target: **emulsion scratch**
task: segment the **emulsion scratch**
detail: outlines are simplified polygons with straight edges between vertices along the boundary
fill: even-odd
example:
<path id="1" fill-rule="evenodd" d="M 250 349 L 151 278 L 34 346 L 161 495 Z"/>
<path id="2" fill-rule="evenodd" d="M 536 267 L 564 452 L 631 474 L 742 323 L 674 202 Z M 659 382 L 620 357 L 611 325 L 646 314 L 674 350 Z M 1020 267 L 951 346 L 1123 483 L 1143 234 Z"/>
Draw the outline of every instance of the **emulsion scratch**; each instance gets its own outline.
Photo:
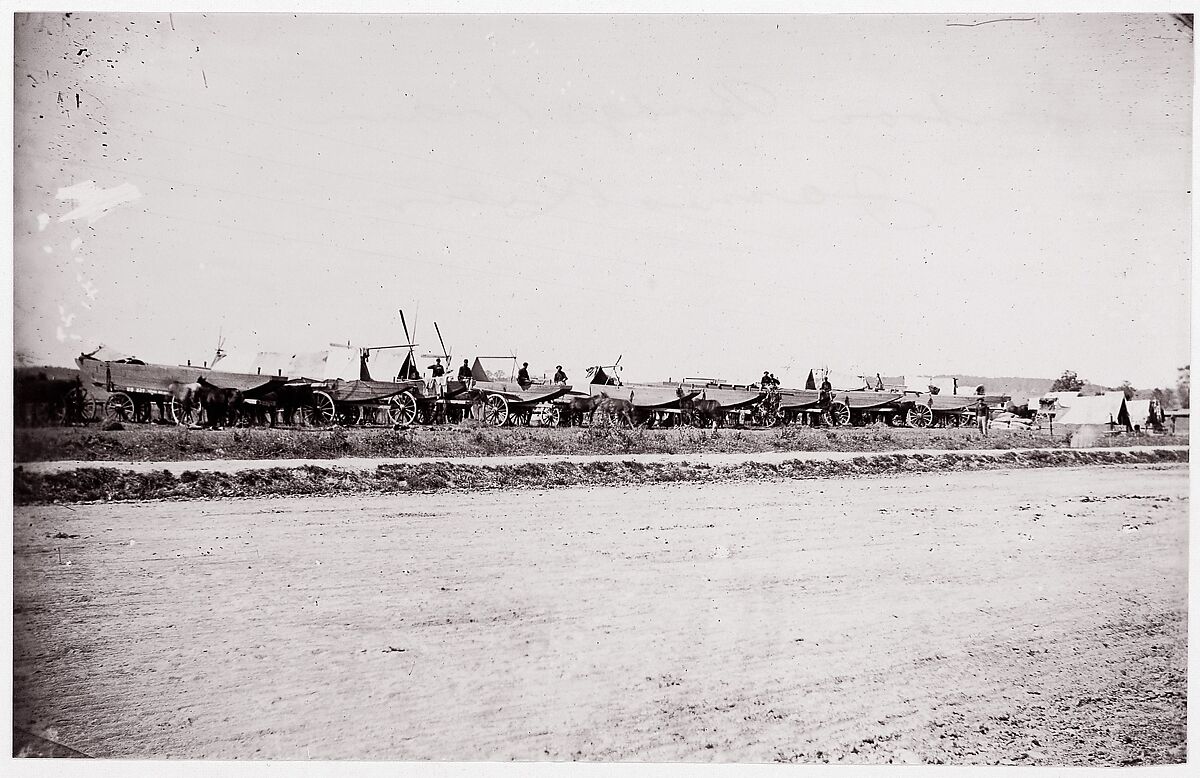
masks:
<path id="1" fill-rule="evenodd" d="M 93 180 L 88 180 L 72 186 L 59 189 L 56 196 L 57 200 L 74 200 L 77 204 L 73 210 L 58 218 L 59 222 L 82 218 L 86 219 L 89 224 L 97 221 L 118 205 L 137 200 L 142 196 L 138 188 L 129 182 L 107 189 L 100 189 Z"/>
<path id="2" fill-rule="evenodd" d="M 1035 18 L 997 18 L 974 23 L 947 23 L 946 26 L 971 27 L 975 27 L 987 24 L 1002 22 L 1024 22 L 1035 21 Z"/>

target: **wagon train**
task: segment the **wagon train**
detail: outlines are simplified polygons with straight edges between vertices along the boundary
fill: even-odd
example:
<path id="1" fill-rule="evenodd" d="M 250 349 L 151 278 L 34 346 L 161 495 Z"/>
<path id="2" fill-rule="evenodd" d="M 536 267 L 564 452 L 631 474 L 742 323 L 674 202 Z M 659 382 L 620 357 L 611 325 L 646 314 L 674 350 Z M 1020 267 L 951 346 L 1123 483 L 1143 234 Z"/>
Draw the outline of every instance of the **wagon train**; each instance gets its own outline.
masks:
<path id="1" fill-rule="evenodd" d="M 816 389 L 812 372 L 804 389 L 693 378 L 678 381 L 627 383 L 620 380 L 621 363 L 589 367 L 586 387 L 578 389 L 565 384 L 515 378 L 516 357 L 476 357 L 468 372 L 422 378 L 413 342 L 399 345 L 352 349 L 349 345 L 306 353 L 259 352 L 250 362 L 235 364 L 218 351 L 212 366 L 150 364 L 103 349 L 78 357 L 76 375 L 16 374 L 17 418 L 25 423 L 84 423 L 101 419 L 125 423 L 154 422 L 189 425 L 390 426 L 454 423 L 470 416 L 492 426 L 521 425 L 549 427 L 605 421 L 631 426 L 768 427 L 796 424 L 842 426 L 878 423 L 917 427 L 965 425 L 975 421 L 981 397 L 989 409 L 1005 408 L 1007 396 L 944 394 L 889 388 Z M 230 401 L 213 412 L 191 392 L 196 386 L 227 393 Z M 488 372 L 484 361 L 508 360 L 513 370 Z M 388 349 L 408 349 L 400 364 L 380 356 Z M 425 356 L 449 359 L 449 353 Z"/>

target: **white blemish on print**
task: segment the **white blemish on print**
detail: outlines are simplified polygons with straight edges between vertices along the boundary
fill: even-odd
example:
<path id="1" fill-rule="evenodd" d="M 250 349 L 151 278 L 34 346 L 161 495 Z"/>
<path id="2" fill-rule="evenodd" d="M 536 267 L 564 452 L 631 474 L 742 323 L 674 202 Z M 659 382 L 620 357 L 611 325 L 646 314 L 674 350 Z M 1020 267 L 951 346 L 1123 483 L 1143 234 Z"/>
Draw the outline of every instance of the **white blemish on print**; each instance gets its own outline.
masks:
<path id="1" fill-rule="evenodd" d="M 38 230 L 39 232 L 44 231 L 50 222 L 50 216 L 46 213 L 41 213 L 37 215 Z"/>
<path id="2" fill-rule="evenodd" d="M 76 237 L 71 241 L 70 247 L 72 251 L 77 251 L 82 245 L 82 238 Z"/>
<path id="3" fill-rule="evenodd" d="M 106 189 L 99 188 L 94 181 L 88 180 L 70 187 L 59 189 L 56 195 L 57 200 L 73 200 L 77 203 L 74 209 L 57 220 L 61 222 L 83 218 L 90 224 L 97 221 L 118 205 L 134 201 L 140 198 L 141 194 L 137 187 L 129 183 Z"/>

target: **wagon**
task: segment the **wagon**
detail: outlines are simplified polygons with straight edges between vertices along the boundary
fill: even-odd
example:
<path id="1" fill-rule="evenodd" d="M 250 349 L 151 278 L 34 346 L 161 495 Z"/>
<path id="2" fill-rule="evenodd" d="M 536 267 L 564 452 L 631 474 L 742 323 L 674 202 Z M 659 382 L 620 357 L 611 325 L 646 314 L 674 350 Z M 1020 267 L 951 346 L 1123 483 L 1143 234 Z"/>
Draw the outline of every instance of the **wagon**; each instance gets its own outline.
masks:
<path id="1" fill-rule="evenodd" d="M 153 420 L 153 406 L 158 408 L 160 420 L 183 424 L 195 423 L 199 414 L 196 410 L 183 407 L 170 390 L 170 384 L 192 384 L 201 378 L 218 387 L 237 389 L 251 402 L 288 380 L 281 376 L 225 372 L 202 366 L 150 364 L 131 359 L 105 360 L 86 353 L 76 359 L 82 385 L 90 393 L 103 393 L 103 414 L 108 420 L 124 422 L 148 422 Z"/>
<path id="2" fill-rule="evenodd" d="M 681 415 L 680 406 L 679 384 L 673 382 L 651 383 L 624 383 L 618 375 L 620 359 L 617 364 L 606 366 L 595 366 L 587 369 L 590 377 L 589 394 L 595 396 L 603 394 L 613 398 L 629 400 L 633 406 L 636 420 L 652 425 L 670 425 L 679 420 Z M 693 399 L 700 394 L 700 389 L 688 387 L 683 391 L 683 398 Z"/>
<path id="3" fill-rule="evenodd" d="M 685 378 L 677 387 L 699 399 L 715 400 L 720 403 L 727 422 L 740 422 L 747 416 L 765 426 L 774 426 L 778 408 L 762 407 L 769 393 L 768 390 L 747 385 L 740 385 L 699 378 Z M 683 420 L 695 426 L 701 425 L 703 421 L 693 415 Z M 778 396 L 775 392 L 769 407 L 773 405 Z"/>
<path id="4" fill-rule="evenodd" d="M 446 403 L 469 411 L 472 416 L 491 426 L 502 426 L 513 423 L 534 424 L 541 426 L 559 426 L 563 410 L 556 401 L 570 394 L 572 389 L 571 385 L 536 382 L 522 388 L 515 380 L 493 380 L 484 368 L 482 360 L 512 360 L 515 368 L 516 358 L 511 356 L 499 357 L 475 357 L 472 367 L 472 378 L 468 381 L 451 380 L 446 382 Z"/>

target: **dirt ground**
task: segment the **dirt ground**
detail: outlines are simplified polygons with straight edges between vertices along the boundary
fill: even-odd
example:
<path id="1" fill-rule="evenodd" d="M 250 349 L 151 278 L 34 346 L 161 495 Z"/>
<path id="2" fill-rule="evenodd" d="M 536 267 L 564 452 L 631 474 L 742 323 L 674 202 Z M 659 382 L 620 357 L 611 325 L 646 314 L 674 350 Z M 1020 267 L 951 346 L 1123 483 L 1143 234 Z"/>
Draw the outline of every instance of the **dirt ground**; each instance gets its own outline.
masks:
<path id="1" fill-rule="evenodd" d="M 14 725 L 93 756 L 183 758 L 528 759 L 1070 764 L 1176 763 L 1185 760 L 1188 469 L 1185 465 L 921 474 L 872 478 L 372 496 L 19 507 L 14 520 Z"/>

